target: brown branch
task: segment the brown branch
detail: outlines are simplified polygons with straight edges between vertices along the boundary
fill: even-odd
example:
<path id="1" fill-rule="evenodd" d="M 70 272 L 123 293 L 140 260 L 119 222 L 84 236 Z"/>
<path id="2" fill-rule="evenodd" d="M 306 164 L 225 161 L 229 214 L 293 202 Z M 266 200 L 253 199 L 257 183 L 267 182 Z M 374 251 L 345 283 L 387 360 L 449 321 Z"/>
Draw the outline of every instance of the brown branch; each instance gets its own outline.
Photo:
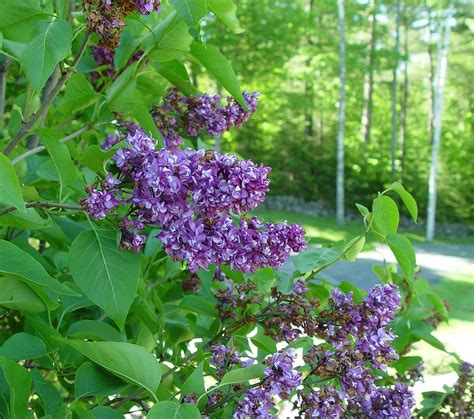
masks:
<path id="1" fill-rule="evenodd" d="M 83 54 L 91 37 L 91 33 L 87 33 L 68 71 L 64 72 L 59 80 L 49 95 L 40 106 L 39 110 L 32 115 L 30 117 L 26 122 L 24 122 L 19 130 L 6 147 L 3 153 L 6 155 L 10 154 L 11 152 L 29 132 L 33 127 L 38 119 L 47 114 L 50 105 L 69 79 L 73 73 L 72 69 L 76 66 Z"/>

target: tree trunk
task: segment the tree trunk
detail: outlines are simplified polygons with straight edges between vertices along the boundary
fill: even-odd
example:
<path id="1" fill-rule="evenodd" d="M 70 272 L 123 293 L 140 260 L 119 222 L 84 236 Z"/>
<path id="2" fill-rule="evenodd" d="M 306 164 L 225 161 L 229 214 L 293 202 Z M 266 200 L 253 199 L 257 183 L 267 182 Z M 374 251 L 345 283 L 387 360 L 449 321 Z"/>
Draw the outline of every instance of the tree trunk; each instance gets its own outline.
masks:
<path id="1" fill-rule="evenodd" d="M 439 160 L 439 155 L 441 139 L 442 119 L 444 92 L 444 87 L 446 82 L 448 58 L 449 47 L 450 41 L 451 19 L 453 11 L 451 3 L 444 23 L 440 28 L 439 33 L 439 39 L 443 41 L 438 43 L 437 58 L 435 74 L 435 86 L 433 128 L 432 151 L 432 155 L 429 178 L 428 205 L 427 213 L 426 236 L 427 241 L 433 241 L 435 234 L 435 225 L 437 192 L 437 176 Z"/>
<path id="2" fill-rule="evenodd" d="M 432 141 L 433 135 L 433 126 L 434 104 L 434 81 L 435 63 L 433 47 L 432 39 L 433 31 L 432 26 L 432 22 L 431 9 L 429 8 L 427 9 L 428 15 L 428 51 L 430 67 L 429 78 L 429 83 L 430 87 L 429 92 L 429 98 L 428 121 L 428 128 L 430 141 Z"/>
<path id="3" fill-rule="evenodd" d="M 340 88 L 339 110 L 338 117 L 337 148 L 337 168 L 336 191 L 336 211 L 338 224 L 343 224 L 345 220 L 345 216 L 344 181 L 344 139 L 346 94 L 345 89 L 346 78 L 345 57 L 345 21 L 344 0 L 337 0 L 339 31 L 339 66 Z"/>
<path id="4" fill-rule="evenodd" d="M 397 72 L 399 63 L 400 41 L 400 0 L 396 0 L 396 25 L 395 46 L 394 50 L 395 56 L 395 60 L 392 73 L 391 96 L 391 175 L 392 181 L 396 181 L 396 165 L 397 143 Z"/>
<path id="5" fill-rule="evenodd" d="M 408 14 L 405 5 L 404 18 L 404 53 L 403 82 L 401 103 L 400 116 L 400 130 L 399 134 L 400 152 L 400 180 L 402 180 L 404 171 L 405 148 L 407 124 L 407 119 L 408 97 L 409 92 L 408 87 L 408 69 L 409 57 L 408 34 Z"/>
<path id="6" fill-rule="evenodd" d="M 364 86 L 363 90 L 364 98 L 364 105 L 361 120 L 361 134 L 362 140 L 366 143 L 370 143 L 370 137 L 372 117 L 372 106 L 373 86 L 375 59 L 376 27 L 377 5 L 377 0 L 371 0 L 371 30 L 369 42 L 368 59 L 368 70 L 364 78 Z"/>

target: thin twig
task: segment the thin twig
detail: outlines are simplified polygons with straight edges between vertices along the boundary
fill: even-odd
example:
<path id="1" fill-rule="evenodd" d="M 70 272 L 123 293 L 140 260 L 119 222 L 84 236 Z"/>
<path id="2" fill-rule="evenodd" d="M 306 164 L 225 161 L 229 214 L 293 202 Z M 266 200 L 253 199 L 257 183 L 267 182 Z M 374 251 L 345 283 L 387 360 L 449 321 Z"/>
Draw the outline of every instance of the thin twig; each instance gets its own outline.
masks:
<path id="1" fill-rule="evenodd" d="M 73 204 L 67 204 L 51 202 L 32 202 L 25 204 L 26 208 L 58 208 L 85 211 L 85 210 L 82 206 Z M 10 207 L 5 209 L 0 212 L 0 217 L 16 210 L 16 207 Z"/>
<path id="2" fill-rule="evenodd" d="M 12 164 L 15 165 L 21 161 L 32 155 L 36 154 L 44 150 L 45 150 L 45 146 L 38 146 L 36 147 L 31 149 L 22 154 L 11 161 Z M 59 142 L 64 143 L 73 139 L 77 137 L 90 128 L 90 127 L 91 126 L 87 125 L 69 135 L 65 137 L 60 139 Z"/>
<path id="3" fill-rule="evenodd" d="M 49 107 L 60 91 L 69 79 L 73 73 L 73 70 L 79 61 L 83 54 L 91 37 L 91 33 L 87 33 L 68 71 L 64 72 L 59 80 L 49 95 L 40 106 L 39 110 L 32 115 L 30 117 L 27 121 L 23 123 L 17 134 L 13 137 L 3 152 L 6 155 L 10 154 L 11 152 L 28 133 L 33 127 L 38 119 L 48 112 Z"/>

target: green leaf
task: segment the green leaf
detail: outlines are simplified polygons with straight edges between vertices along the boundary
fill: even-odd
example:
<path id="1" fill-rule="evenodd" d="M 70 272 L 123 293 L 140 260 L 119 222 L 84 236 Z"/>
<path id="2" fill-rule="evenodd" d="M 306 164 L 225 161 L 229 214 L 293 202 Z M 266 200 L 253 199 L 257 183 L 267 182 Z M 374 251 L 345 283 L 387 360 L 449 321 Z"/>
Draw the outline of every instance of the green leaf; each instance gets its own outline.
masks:
<path id="1" fill-rule="evenodd" d="M 39 20 L 48 18 L 47 14 L 41 9 L 39 0 L 24 0 L 20 1 L 16 0 L 2 0 L 0 3 L 0 30 L 6 39 L 19 42 L 24 42 L 29 41 L 32 29 Z"/>
<path id="2" fill-rule="evenodd" d="M 359 254 L 363 249 L 365 244 L 365 235 L 357 237 L 356 237 L 347 244 L 346 249 L 350 249 L 346 251 L 345 252 L 345 256 L 343 257 L 349 261 L 354 262 Z"/>
<path id="3" fill-rule="evenodd" d="M 98 365 L 124 380 L 142 387 L 149 391 L 153 398 L 156 398 L 155 394 L 161 380 L 161 373 L 160 366 L 156 358 L 142 347 L 137 345 L 121 342 L 90 342 L 70 340 L 64 339 L 64 342 Z"/>
<path id="4" fill-rule="evenodd" d="M 36 285 L 50 289 L 61 294 L 76 296 L 78 294 L 54 278 L 49 275 L 40 263 L 27 253 L 12 243 L 4 240 L 0 240 L 0 273 L 14 276 L 20 278 L 29 284 Z"/>
<path id="5" fill-rule="evenodd" d="M 409 370 L 414 368 L 418 366 L 422 360 L 423 359 L 419 356 L 404 356 L 399 359 L 391 364 L 392 367 L 396 369 L 398 373 L 403 374 L 407 372 Z"/>
<path id="6" fill-rule="evenodd" d="M 101 149 L 98 145 L 93 144 L 86 149 L 82 154 L 81 163 L 90 169 L 95 171 L 99 173 L 105 173 L 105 168 L 106 164 L 112 157 L 115 153 L 118 145 L 114 146 L 111 150 L 105 151 Z"/>
<path id="7" fill-rule="evenodd" d="M 125 66 L 136 50 L 144 38 L 144 34 L 149 33 L 141 21 L 129 19 L 124 31 L 120 37 L 120 45 L 114 50 L 114 62 L 115 68 L 119 71 Z"/>
<path id="8" fill-rule="evenodd" d="M 205 393 L 204 377 L 203 368 L 203 362 L 201 362 L 195 369 L 191 375 L 189 376 L 181 387 L 181 394 L 187 394 L 194 393 L 199 396 Z"/>
<path id="9" fill-rule="evenodd" d="M 20 211 L 25 212 L 26 210 L 25 204 L 23 200 L 22 192 L 18 178 L 11 162 L 3 153 L 0 153 L 0 202 L 16 208 Z"/>
<path id="10" fill-rule="evenodd" d="M 277 289 L 281 292 L 285 294 L 289 294 L 292 290 L 294 285 L 294 275 L 293 275 L 285 270 L 278 270 L 280 271 L 275 271 L 276 283 Z"/>
<path id="11" fill-rule="evenodd" d="M 234 70 L 231 65 L 217 48 L 208 44 L 205 46 L 202 44 L 194 41 L 191 45 L 191 54 L 202 66 L 206 68 L 209 73 L 218 81 L 222 84 L 222 85 L 235 99 L 244 109 L 248 109 L 245 101 L 242 95 L 241 89 Z"/>
<path id="12" fill-rule="evenodd" d="M 179 13 L 190 28 L 197 28 L 200 20 L 207 15 L 207 0 L 169 0 L 169 2 L 175 10 Z"/>
<path id="13" fill-rule="evenodd" d="M 76 176 L 76 169 L 73 163 L 68 147 L 59 141 L 60 137 L 55 131 L 45 128 L 40 128 L 38 133 L 46 148 L 53 162 L 57 174 L 60 181 L 60 197 L 61 199 L 63 188 L 74 183 Z"/>
<path id="14" fill-rule="evenodd" d="M 58 391 L 51 382 L 46 381 L 40 372 L 35 368 L 32 372 L 34 391 L 40 398 L 43 402 L 45 414 L 48 415 L 53 415 L 57 413 L 62 409 L 65 409 L 62 398 Z"/>
<path id="15" fill-rule="evenodd" d="M 57 64 L 64 59 L 70 54 L 72 41 L 72 30 L 71 25 L 66 21 L 61 19 L 57 19 L 53 21 L 44 20 L 37 23 L 33 32 L 33 37 L 30 42 L 26 45 L 20 58 L 20 64 L 27 78 L 38 92 L 42 89 L 44 85 L 53 72 Z"/>
<path id="16" fill-rule="evenodd" d="M 438 295 L 430 291 L 427 295 L 428 297 L 431 301 L 434 307 L 443 320 L 447 322 L 449 321 L 449 316 L 448 311 L 444 302 Z"/>
<path id="17" fill-rule="evenodd" d="M 106 99 L 112 109 L 118 106 L 127 101 L 130 96 L 134 93 L 136 85 L 136 79 L 135 74 L 137 67 L 137 62 L 124 70 L 114 81 L 110 87 L 107 91 L 106 95 Z"/>
<path id="18" fill-rule="evenodd" d="M 176 58 L 176 52 L 189 52 L 189 45 L 192 41 L 192 37 L 189 33 L 188 26 L 177 12 L 173 11 L 164 20 L 160 22 L 153 28 L 152 33 L 148 34 L 143 41 L 142 46 L 146 53 L 148 53 L 153 49 L 157 50 L 153 58 L 157 59 L 161 56 L 165 56 L 164 61 L 169 61 L 168 52 L 172 53 L 173 58 Z"/>
<path id="19" fill-rule="evenodd" d="M 27 413 L 27 405 L 30 394 L 32 379 L 31 374 L 24 368 L 15 362 L 0 356 L 0 371 L 4 377 L 0 377 L 0 383 L 5 380 L 8 390 L 8 395 L 4 394 L 2 395 L 9 400 L 9 413 L 8 417 L 11 419 L 23 419 L 30 416 Z M 0 393 L 5 389 L 1 388 Z"/>
<path id="20" fill-rule="evenodd" d="M 211 303 L 204 298 L 196 295 L 185 295 L 180 304 L 181 308 L 192 312 L 201 314 L 206 315 L 212 317 L 216 317 L 217 313 L 215 307 L 215 305 Z"/>
<path id="21" fill-rule="evenodd" d="M 140 256 L 134 252 L 121 251 L 117 249 L 116 234 L 114 230 L 88 230 L 79 234 L 71 245 L 69 256 L 69 263 L 74 280 L 84 294 L 93 302 L 101 307 L 109 317 L 115 321 L 119 328 L 123 329 L 128 312 L 136 294 L 140 270 Z"/>
<path id="22" fill-rule="evenodd" d="M 39 358 L 47 354 L 46 344 L 39 338 L 33 335 L 24 332 L 20 332 L 13 335 L 8 339 L 4 343 L 0 348 L 0 355 L 13 360 L 23 360 Z"/>
<path id="23" fill-rule="evenodd" d="M 413 321 L 412 324 L 412 333 L 418 338 L 423 340 L 432 346 L 442 351 L 446 351 L 446 350 L 442 342 L 441 342 L 435 337 L 431 334 L 434 329 L 430 325 L 423 321 Z"/>
<path id="24" fill-rule="evenodd" d="M 86 108 L 92 105 L 99 99 L 100 95 L 96 93 L 92 86 L 85 77 L 83 74 L 76 74 L 71 77 L 66 86 L 65 94 L 58 107 L 59 111 L 65 114 L 70 114 Z"/>
<path id="25" fill-rule="evenodd" d="M 311 248 L 298 254 L 294 258 L 294 264 L 300 273 L 304 273 L 320 269 L 330 265 L 339 259 L 343 254 L 345 247 L 344 241 L 339 241 L 331 247 Z"/>
<path id="26" fill-rule="evenodd" d="M 363 205 L 361 204 L 356 203 L 355 205 L 358 210 L 363 217 L 365 217 L 369 215 L 370 213 L 369 209 Z"/>
<path id="27" fill-rule="evenodd" d="M 93 414 L 97 419 L 123 419 L 124 416 L 118 411 L 108 406 L 98 406 L 91 410 L 92 415 Z"/>
<path id="28" fill-rule="evenodd" d="M 413 285 L 413 289 L 415 293 L 419 296 L 424 294 L 428 292 L 430 285 L 428 280 L 424 278 L 419 278 L 414 281 Z"/>
<path id="29" fill-rule="evenodd" d="M 253 379 L 262 378 L 265 370 L 266 366 L 261 364 L 254 364 L 256 365 L 251 365 L 245 368 L 240 368 L 232 370 L 224 375 L 219 385 L 220 386 L 232 384 L 236 384 L 246 382 Z"/>
<path id="30" fill-rule="evenodd" d="M 418 209 L 417 204 L 415 200 L 411 194 L 403 187 L 403 185 L 398 182 L 394 182 L 389 189 L 395 192 L 399 195 L 410 214 L 412 218 L 415 223 L 417 222 L 418 213 Z"/>
<path id="31" fill-rule="evenodd" d="M 0 306 L 28 313 L 38 313 L 48 310 L 42 299 L 26 284 L 18 280 L 4 277 L 0 277 Z"/>
<path id="32" fill-rule="evenodd" d="M 159 74 L 161 75 L 186 95 L 192 95 L 196 93 L 196 89 L 192 85 L 187 72 L 186 68 L 183 63 L 177 60 L 172 60 L 162 63 L 158 62 L 154 62 L 154 67 Z"/>
<path id="33" fill-rule="evenodd" d="M 406 347 L 410 342 L 411 329 L 410 328 L 410 323 L 406 317 L 396 317 L 392 323 L 392 327 L 394 334 L 398 337 L 392 342 L 392 346 L 396 349 L 397 353 L 401 353 Z"/>
<path id="34" fill-rule="evenodd" d="M 399 265 L 402 271 L 405 276 L 409 281 L 413 281 L 416 264 L 416 256 L 415 252 L 411 243 L 405 236 L 399 234 L 387 235 L 387 242 Z"/>
<path id="35" fill-rule="evenodd" d="M 208 6 L 209 10 L 213 12 L 217 17 L 221 21 L 231 30 L 236 33 L 239 33 L 243 31 L 236 15 L 237 8 L 232 0 L 208 0 Z"/>
<path id="36" fill-rule="evenodd" d="M 112 375 L 108 374 L 96 366 L 91 362 L 84 362 L 79 368 L 76 373 L 74 388 L 76 400 L 83 397 L 95 396 L 100 397 L 107 396 L 118 393 L 125 386 L 123 381 Z"/>
<path id="37" fill-rule="evenodd" d="M 154 406 L 149 412 L 147 416 L 148 419 L 200 419 L 201 415 L 199 409 L 195 405 L 191 404 L 181 404 L 177 402 L 171 401 L 162 401 L 155 404 Z"/>
<path id="38" fill-rule="evenodd" d="M 93 320 L 79 320 L 78 322 L 72 323 L 68 330 L 67 335 L 76 338 L 109 341 L 115 341 L 119 342 L 123 341 L 123 338 L 115 328 L 109 324 L 104 322 Z"/>
<path id="39" fill-rule="evenodd" d="M 142 105 L 136 105 L 133 109 L 129 114 L 136 119 L 139 125 L 144 129 L 146 134 L 157 140 L 161 138 L 161 136 L 157 128 L 155 121 L 146 107 Z"/>
<path id="40" fill-rule="evenodd" d="M 51 220 L 48 218 L 42 218 L 34 208 L 26 208 L 26 212 L 22 212 L 18 210 L 13 211 L 3 215 L 0 218 L 0 225 L 5 226 L 9 226 L 18 228 L 26 230 L 37 230 L 46 228 L 51 226 Z"/>
<path id="41" fill-rule="evenodd" d="M 396 204 L 390 197 L 386 196 L 380 196 L 373 201 L 373 206 L 372 210 L 374 223 L 376 224 L 378 234 L 379 233 L 385 237 L 391 234 L 396 234 L 399 222 L 399 212 Z"/>

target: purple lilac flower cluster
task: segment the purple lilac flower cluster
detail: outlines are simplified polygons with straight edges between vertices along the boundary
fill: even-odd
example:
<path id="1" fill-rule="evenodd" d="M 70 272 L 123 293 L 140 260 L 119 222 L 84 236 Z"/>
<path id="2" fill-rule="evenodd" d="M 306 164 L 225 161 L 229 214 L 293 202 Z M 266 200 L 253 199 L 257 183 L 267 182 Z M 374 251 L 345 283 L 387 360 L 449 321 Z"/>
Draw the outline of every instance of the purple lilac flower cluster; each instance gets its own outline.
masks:
<path id="1" fill-rule="evenodd" d="M 87 26 L 88 30 L 97 34 L 100 36 L 100 46 L 112 49 L 116 48 L 120 42 L 120 35 L 123 31 L 125 26 L 125 17 L 132 12 L 137 12 L 143 15 L 147 15 L 154 11 L 159 11 L 161 0 L 83 0 L 84 10 L 86 12 Z"/>
<path id="2" fill-rule="evenodd" d="M 258 166 L 248 160 L 238 160 L 235 156 L 207 151 L 187 149 L 165 149 L 155 150 L 155 141 L 147 136 L 141 129 L 136 129 L 125 138 L 130 148 L 119 149 L 114 156 L 115 164 L 120 173 L 115 177 L 109 172 L 100 189 L 88 188 L 88 197 L 83 202 L 89 213 L 97 219 L 103 219 L 113 209 L 121 205 L 130 205 L 128 216 L 121 221 L 123 247 L 140 251 L 147 238 L 140 233 L 147 224 L 159 224 L 163 230 L 156 236 L 162 241 L 166 252 L 176 260 L 187 260 L 189 270 L 194 272 L 201 268 L 206 269 L 209 264 L 226 265 L 243 272 L 254 272 L 261 267 L 280 268 L 291 252 L 298 252 L 306 247 L 303 228 L 299 225 L 265 223 L 256 217 L 247 218 L 244 213 L 252 210 L 263 201 L 269 184 L 267 176 L 270 171 L 268 167 Z M 240 215 L 238 223 L 233 220 L 234 215 Z M 132 189 L 127 188 L 132 183 Z"/>
<path id="3" fill-rule="evenodd" d="M 233 415 L 234 419 L 259 418 L 271 419 L 277 417 L 270 413 L 270 409 L 275 406 L 273 399 L 276 395 L 283 399 L 287 399 L 290 393 L 301 384 L 301 373 L 295 369 L 293 364 L 295 359 L 295 354 L 293 349 L 286 349 L 273 355 L 265 360 L 267 367 L 265 370 L 265 377 L 261 385 L 257 388 L 251 389 L 247 391 L 243 399 L 239 402 Z"/>
<path id="4" fill-rule="evenodd" d="M 183 143 L 182 135 L 196 137 L 205 131 L 211 136 L 216 137 L 221 135 L 233 127 L 239 128 L 256 110 L 257 104 L 258 92 L 249 93 L 244 91 L 243 96 L 248 108 L 248 112 L 232 98 L 228 96 L 226 105 L 221 105 L 221 97 L 217 95 L 205 95 L 184 96 L 176 88 L 171 88 L 162 105 L 154 107 L 152 113 L 167 147 L 177 147 Z"/>
<path id="5" fill-rule="evenodd" d="M 338 349 L 349 343 L 351 334 L 356 340 L 356 349 L 369 358 L 375 367 L 384 369 L 387 363 L 398 358 L 396 351 L 388 344 L 396 338 L 391 331 L 386 329 L 398 309 L 400 302 L 400 295 L 397 287 L 393 284 L 385 285 L 379 284 L 370 289 L 366 298 L 359 304 L 354 304 L 352 292 L 345 295 L 338 289 L 333 290 L 330 302 L 330 307 L 334 313 L 345 320 L 340 324 L 333 324 L 328 327 L 327 340 Z"/>
<path id="6" fill-rule="evenodd" d="M 220 380 L 232 365 L 238 365 L 243 368 L 253 364 L 253 359 L 248 359 L 244 360 L 240 354 L 232 348 L 230 348 L 224 345 L 213 345 L 211 348 L 211 364 L 216 367 L 216 375 Z"/>
<path id="7" fill-rule="evenodd" d="M 325 345 L 313 346 L 305 358 L 312 368 L 313 373 L 318 377 L 339 380 L 341 387 L 336 399 L 344 399 L 346 412 L 351 415 L 361 415 L 371 417 L 387 417 L 409 418 L 414 404 L 413 396 L 406 385 L 398 384 L 393 388 L 378 388 L 375 384 L 377 377 L 373 368 L 385 370 L 387 364 L 399 357 L 389 343 L 395 338 L 391 331 L 385 329 L 393 318 L 400 302 L 400 295 L 397 287 L 393 285 L 377 285 L 370 289 L 366 298 L 359 304 L 354 303 L 352 293 L 345 295 L 340 290 L 333 290 L 329 303 L 329 309 L 319 315 L 328 319 L 324 339 L 334 347 L 332 351 Z M 319 392 L 330 394 L 332 398 L 336 397 L 332 388 L 324 387 Z M 303 399 L 303 405 L 307 402 L 308 396 Z"/>

